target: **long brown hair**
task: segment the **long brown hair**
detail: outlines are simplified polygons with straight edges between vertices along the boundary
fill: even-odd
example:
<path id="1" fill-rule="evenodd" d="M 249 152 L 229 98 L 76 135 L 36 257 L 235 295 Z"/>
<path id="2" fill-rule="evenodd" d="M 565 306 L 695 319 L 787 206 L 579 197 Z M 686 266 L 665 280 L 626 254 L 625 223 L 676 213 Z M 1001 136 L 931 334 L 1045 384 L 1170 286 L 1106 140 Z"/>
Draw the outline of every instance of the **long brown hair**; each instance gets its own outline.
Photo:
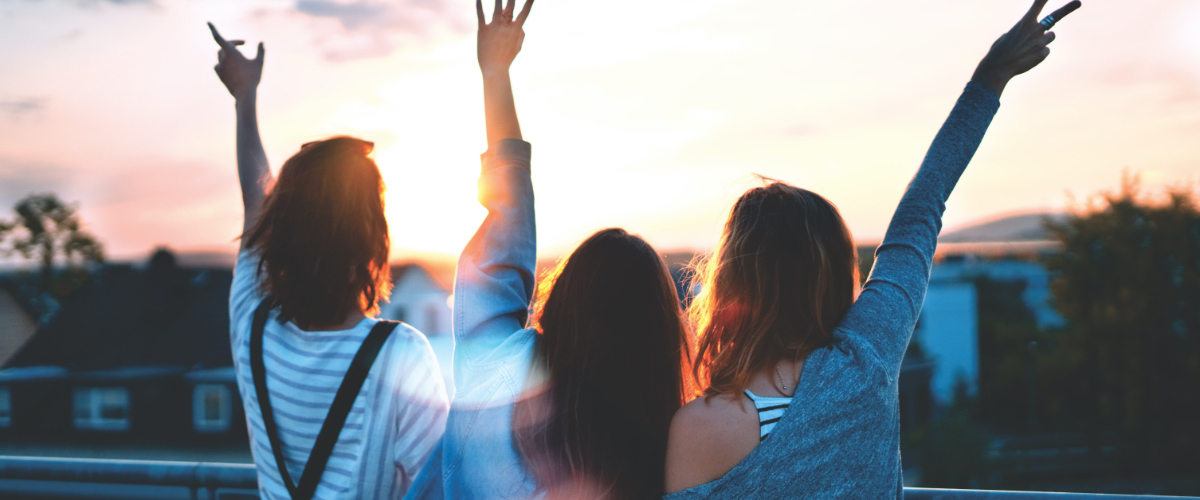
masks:
<path id="1" fill-rule="evenodd" d="M 260 217 L 243 236 L 247 247 L 258 253 L 263 293 L 281 308 L 280 320 L 293 322 L 302 327 L 342 323 L 355 309 L 373 315 L 379 300 L 386 299 L 390 291 L 388 260 L 390 243 L 382 198 L 384 186 L 378 167 L 369 156 L 373 149 L 372 143 L 349 137 L 335 137 L 306 144 L 282 166 L 277 180 L 266 198 Z"/>
<path id="2" fill-rule="evenodd" d="M 531 323 L 540 333 L 535 365 L 548 370 L 548 390 L 518 404 L 514 412 L 513 429 L 517 448 L 538 485 L 551 498 L 660 498 L 664 493 L 664 470 L 667 435 L 671 417 L 692 394 L 689 375 L 689 331 L 683 317 L 675 287 L 662 258 L 643 240 L 620 229 L 606 229 L 588 238 L 541 284 Z"/>
<path id="3" fill-rule="evenodd" d="M 757 373 L 786 358 L 798 359 L 814 349 L 833 344 L 832 330 L 839 324 L 857 295 L 858 272 L 856 251 L 849 231 L 834 205 L 818 194 L 768 178 L 768 185 L 747 190 L 733 207 L 714 255 L 699 262 L 694 280 L 700 290 L 687 312 L 700 337 L 692 374 L 706 387 L 706 395 L 742 392 Z"/>

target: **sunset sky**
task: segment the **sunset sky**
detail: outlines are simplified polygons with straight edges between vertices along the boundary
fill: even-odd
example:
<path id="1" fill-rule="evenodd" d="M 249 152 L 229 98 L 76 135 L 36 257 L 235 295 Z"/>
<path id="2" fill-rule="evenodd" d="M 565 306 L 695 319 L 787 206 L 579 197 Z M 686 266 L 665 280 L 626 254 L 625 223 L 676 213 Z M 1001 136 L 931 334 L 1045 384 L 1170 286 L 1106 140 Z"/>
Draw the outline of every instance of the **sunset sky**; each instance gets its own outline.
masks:
<path id="1" fill-rule="evenodd" d="M 306 141 L 341 133 L 373 140 L 389 189 L 387 200 L 395 257 L 413 251 L 457 254 L 484 214 L 474 200 L 479 155 L 485 148 L 481 85 L 475 58 L 472 0 L 0 0 L 0 217 L 11 217 L 8 207 L 27 193 L 52 191 L 79 205 L 88 227 L 116 258 L 143 258 L 157 244 L 184 250 L 234 250 L 242 212 L 235 171 L 233 101 L 212 71 L 218 49 L 204 23 L 211 20 L 230 40 L 265 41 L 267 56 L 259 98 L 261 131 L 274 168 Z M 567 251 L 596 229 L 619 225 L 644 236 L 661 250 L 710 248 L 732 201 L 762 173 L 818 191 L 838 205 L 859 241 L 877 240 L 934 134 L 989 45 L 1028 9 L 1026 0 L 838 0 L 645 0 L 606 2 L 538 0 L 527 24 L 525 46 L 511 71 L 525 138 L 533 143 L 540 249 L 547 256 Z M 1123 170 L 1139 172 L 1148 188 L 1200 183 L 1200 3 L 1195 0 L 1084 0 L 1084 7 L 1059 25 L 1050 60 L 1010 84 L 987 137 L 948 205 L 947 227 L 1018 211 L 1057 210 L 1119 184 Z"/>

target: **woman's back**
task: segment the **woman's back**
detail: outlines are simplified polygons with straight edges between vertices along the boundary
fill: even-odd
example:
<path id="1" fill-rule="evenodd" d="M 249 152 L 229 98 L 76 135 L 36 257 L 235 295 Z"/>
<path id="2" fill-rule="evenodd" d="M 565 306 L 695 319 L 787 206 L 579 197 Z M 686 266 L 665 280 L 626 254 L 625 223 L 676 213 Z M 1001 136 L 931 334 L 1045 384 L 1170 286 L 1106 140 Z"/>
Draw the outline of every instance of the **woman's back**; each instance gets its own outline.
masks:
<path id="1" fill-rule="evenodd" d="M 434 354 L 422 333 L 400 323 L 383 346 L 353 404 L 320 481 L 314 498 L 396 498 L 404 494 L 442 433 L 447 409 L 445 390 Z M 347 330 L 305 331 L 290 322 L 280 324 L 272 314 L 263 331 L 263 353 L 269 396 L 289 473 L 295 481 L 300 477 L 336 393 L 356 352 L 377 320 L 366 318 Z M 251 445 L 260 477 L 260 494 L 265 498 L 291 498 L 279 475 L 259 404 L 250 365 L 250 337 L 252 317 L 262 298 L 256 276 L 258 259 L 248 251 L 239 256 L 230 299 L 231 340 L 240 395 L 246 411 Z"/>
<path id="2" fill-rule="evenodd" d="M 808 356 L 790 407 L 765 440 L 759 441 L 759 424 L 753 404 L 747 403 L 749 413 L 741 415 L 742 407 L 716 409 L 727 417 L 731 425 L 690 426 L 692 437 L 700 431 L 709 431 L 714 448 L 695 450 L 694 455 L 715 452 L 715 443 L 736 448 L 745 454 L 717 479 L 673 494 L 667 498 L 724 498 L 747 495 L 753 498 L 792 498 L 800 494 L 808 498 L 879 498 L 879 494 L 900 488 L 900 468 L 896 387 L 875 355 L 875 347 L 851 335 L 835 347 L 819 349 Z M 702 420 L 695 407 L 684 406 L 672 427 L 673 434 L 680 419 Z M 704 404 L 703 397 L 688 405 Z M 715 396 L 714 401 L 728 398 Z M 705 439 L 693 437 L 693 442 Z"/>

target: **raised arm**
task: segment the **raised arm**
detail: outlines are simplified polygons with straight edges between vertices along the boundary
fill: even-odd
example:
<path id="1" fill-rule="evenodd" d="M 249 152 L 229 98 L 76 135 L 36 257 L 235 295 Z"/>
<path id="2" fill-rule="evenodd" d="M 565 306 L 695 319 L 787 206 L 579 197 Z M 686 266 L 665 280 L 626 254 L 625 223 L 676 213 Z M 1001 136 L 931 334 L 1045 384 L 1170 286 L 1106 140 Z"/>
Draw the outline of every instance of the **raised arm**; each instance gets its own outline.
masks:
<path id="1" fill-rule="evenodd" d="M 236 47 L 245 44 L 242 40 L 226 41 L 212 24 L 208 23 L 212 36 L 219 46 L 218 63 L 214 69 L 222 82 L 235 100 L 237 127 L 237 161 L 239 178 L 244 206 L 244 232 L 249 229 L 259 216 L 266 191 L 272 180 L 267 159 L 258 130 L 256 111 L 256 99 L 257 87 L 260 81 L 265 53 L 263 43 L 258 44 L 256 57 L 248 60 Z"/>
<path id="2" fill-rule="evenodd" d="M 455 376 L 456 386 L 460 389 L 471 384 L 469 376 L 460 370 L 466 360 L 473 364 L 487 357 L 510 336 L 523 328 L 535 283 L 536 247 L 533 190 L 530 178 L 530 145 L 522 140 L 509 77 L 509 68 L 521 47 L 524 36 L 522 27 L 533 2 L 528 0 L 519 15 L 513 20 L 514 0 L 505 7 L 497 0 L 491 23 L 485 22 L 481 0 L 477 0 L 476 8 L 479 20 L 478 47 L 479 65 L 483 76 L 488 150 L 482 157 L 482 170 L 479 181 L 479 201 L 489 211 L 487 216 L 460 256 L 454 291 Z"/>
<path id="3" fill-rule="evenodd" d="M 479 26 L 477 41 L 478 60 L 483 78 L 487 140 L 490 146 L 505 139 L 523 139 L 517 117 L 509 72 L 509 68 L 522 46 L 524 38 L 523 26 L 534 0 L 527 0 L 517 19 L 513 19 L 514 0 L 509 0 L 507 7 L 502 7 L 502 0 L 496 0 L 491 24 L 485 22 L 482 0 L 477 0 L 476 7 Z"/>
<path id="4" fill-rule="evenodd" d="M 935 138 L 918 172 L 909 185 L 893 217 L 883 242 L 877 251 L 875 265 L 861 295 L 849 312 L 843 324 L 847 331 L 863 335 L 877 347 L 880 358 L 893 372 L 897 372 L 923 304 L 946 201 L 979 145 L 999 105 L 999 97 L 1010 79 L 1033 68 L 1049 55 L 1047 46 L 1055 37 L 1040 26 L 1037 17 L 1048 0 L 1036 0 L 1032 8 L 1012 29 L 997 40 L 977 68 L 970 82 Z"/>

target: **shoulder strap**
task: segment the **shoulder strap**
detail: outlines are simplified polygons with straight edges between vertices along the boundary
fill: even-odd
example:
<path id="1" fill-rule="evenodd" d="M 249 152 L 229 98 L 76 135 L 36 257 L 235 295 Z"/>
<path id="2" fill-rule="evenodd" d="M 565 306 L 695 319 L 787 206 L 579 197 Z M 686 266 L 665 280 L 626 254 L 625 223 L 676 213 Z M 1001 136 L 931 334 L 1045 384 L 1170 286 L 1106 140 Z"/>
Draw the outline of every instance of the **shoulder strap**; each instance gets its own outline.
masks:
<path id="1" fill-rule="evenodd" d="M 250 361 L 257 397 L 272 450 L 283 482 L 293 500 L 310 500 L 313 496 L 347 417 L 368 373 L 383 345 L 398 323 L 381 320 L 372 329 L 353 359 L 337 392 L 302 473 L 298 485 L 293 482 L 287 468 L 272 409 L 266 384 L 266 373 L 263 358 L 263 334 L 271 307 L 268 301 L 264 300 L 257 309 L 253 319 L 250 343 Z"/>

